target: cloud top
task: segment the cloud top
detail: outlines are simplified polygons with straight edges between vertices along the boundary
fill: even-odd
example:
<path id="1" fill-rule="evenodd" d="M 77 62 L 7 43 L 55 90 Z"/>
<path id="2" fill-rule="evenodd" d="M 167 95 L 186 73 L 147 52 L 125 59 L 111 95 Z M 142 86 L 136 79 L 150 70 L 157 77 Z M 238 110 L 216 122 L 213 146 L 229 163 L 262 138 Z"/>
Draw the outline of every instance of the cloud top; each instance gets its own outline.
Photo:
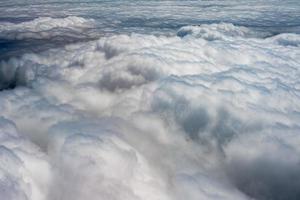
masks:
<path id="1" fill-rule="evenodd" d="M 299 199 L 299 154 L 300 108 L 299 61 L 300 53 L 297 34 L 283 34 L 266 38 L 257 36 L 248 28 L 222 23 L 218 24 L 184 27 L 179 30 L 179 36 L 158 36 L 139 34 L 105 36 L 97 40 L 69 45 L 39 53 L 30 53 L 0 63 L 0 134 L 0 188 L 5 198 L 42 200 L 85 199 L 156 199 L 170 200 L 225 199 L 232 200 Z"/>
<path id="2" fill-rule="evenodd" d="M 70 16 L 63 18 L 39 17 L 30 21 L 27 21 L 19 23 L 1 22 L 0 25 L 0 38 L 3 39 L 13 40 L 34 39 L 49 39 L 54 37 L 61 36 L 83 37 L 88 35 L 88 29 L 94 28 L 95 21 L 91 19 L 87 19 L 75 16 Z"/>

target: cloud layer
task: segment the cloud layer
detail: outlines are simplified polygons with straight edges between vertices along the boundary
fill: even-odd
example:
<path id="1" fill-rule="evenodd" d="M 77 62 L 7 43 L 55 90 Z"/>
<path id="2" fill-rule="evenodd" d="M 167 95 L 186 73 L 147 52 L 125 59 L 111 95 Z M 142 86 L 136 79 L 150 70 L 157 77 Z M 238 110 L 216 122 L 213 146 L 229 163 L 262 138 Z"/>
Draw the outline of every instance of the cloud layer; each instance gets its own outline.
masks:
<path id="1" fill-rule="evenodd" d="M 158 36 L 137 34 L 103 37 L 98 40 L 53 49 L 37 54 L 26 54 L 19 58 L 14 58 L 0 63 L 0 133 L 0 189 L 6 199 L 55 200 L 72 199 L 76 200 L 91 199 L 147 199 L 173 199 L 222 199 L 295 200 L 300 198 L 299 156 L 300 150 L 299 124 L 300 120 L 299 44 L 300 36 L 296 34 L 282 34 L 264 39 L 250 29 L 222 23 L 209 25 L 182 27 L 176 36 Z"/>
<path id="2" fill-rule="evenodd" d="M 87 37 L 89 33 L 87 30 L 93 28 L 95 23 L 94 20 L 90 20 L 79 17 L 73 16 L 62 18 L 40 17 L 33 20 L 19 23 L 0 22 L 0 39 L 13 40 L 36 39 L 49 39 L 60 36 L 65 36 L 78 38 L 83 37 Z"/>

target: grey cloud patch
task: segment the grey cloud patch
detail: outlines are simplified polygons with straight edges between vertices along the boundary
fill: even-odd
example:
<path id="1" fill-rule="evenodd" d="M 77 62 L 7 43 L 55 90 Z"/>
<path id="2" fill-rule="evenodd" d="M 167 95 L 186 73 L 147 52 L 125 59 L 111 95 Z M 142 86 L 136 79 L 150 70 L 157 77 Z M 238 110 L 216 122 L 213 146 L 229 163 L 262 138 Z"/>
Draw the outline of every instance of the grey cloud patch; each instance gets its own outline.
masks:
<path id="1" fill-rule="evenodd" d="M 277 130 L 273 129 L 264 132 L 265 137 L 261 137 L 262 133 L 258 133 L 242 138 L 240 142 L 236 141 L 229 145 L 227 149 L 228 154 L 227 163 L 227 171 L 231 180 L 239 189 L 255 199 L 273 199 L 277 200 L 286 199 L 298 199 L 300 194 L 298 189 L 300 184 L 299 167 L 300 160 L 297 154 L 299 153 L 299 148 L 294 146 L 291 143 L 290 139 L 295 140 L 294 143 L 299 142 L 298 129 L 287 130 L 283 133 L 279 133 L 281 129 L 277 127 Z M 280 137 L 280 135 L 284 134 L 288 139 Z M 245 145 L 243 150 L 240 145 Z"/>

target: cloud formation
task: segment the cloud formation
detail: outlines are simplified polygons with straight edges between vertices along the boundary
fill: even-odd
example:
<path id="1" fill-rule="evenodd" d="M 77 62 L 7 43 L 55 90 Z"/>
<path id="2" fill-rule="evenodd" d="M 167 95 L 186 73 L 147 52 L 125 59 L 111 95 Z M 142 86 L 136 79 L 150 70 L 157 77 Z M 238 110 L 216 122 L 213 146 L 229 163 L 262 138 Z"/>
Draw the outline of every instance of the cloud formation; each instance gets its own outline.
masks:
<path id="1" fill-rule="evenodd" d="M 21 23 L 0 22 L 0 39 L 13 40 L 36 39 L 50 39 L 54 37 L 62 36 L 75 37 L 75 38 L 86 37 L 90 34 L 88 30 L 94 27 L 95 21 L 91 19 L 87 19 L 79 17 L 73 16 L 67 16 L 69 17 L 62 18 L 40 17 L 30 21 L 21 22 Z"/>
<path id="2" fill-rule="evenodd" d="M 299 200 L 299 144 L 300 98 L 299 65 L 299 34 L 283 34 L 265 39 L 252 34 L 252 30 L 230 24 L 213 24 L 196 27 L 184 27 L 179 30 L 179 36 L 159 36 L 136 34 L 107 36 L 94 41 L 70 45 L 36 54 L 26 54 L 19 58 L 14 58 L 0 63 L 0 111 L 1 151 L 0 182 L 7 199 L 59 200 L 68 199 L 82 200 L 87 199 L 170 199 L 238 199 L 245 200 L 252 199 Z"/>

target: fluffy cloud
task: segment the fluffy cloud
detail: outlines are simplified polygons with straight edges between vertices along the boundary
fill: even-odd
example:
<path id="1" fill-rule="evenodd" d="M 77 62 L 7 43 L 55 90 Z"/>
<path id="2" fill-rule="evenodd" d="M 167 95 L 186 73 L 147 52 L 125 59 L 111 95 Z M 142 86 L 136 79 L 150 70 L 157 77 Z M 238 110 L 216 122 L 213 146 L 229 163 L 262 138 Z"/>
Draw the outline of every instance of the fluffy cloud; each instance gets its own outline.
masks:
<path id="1" fill-rule="evenodd" d="M 66 36 L 78 38 L 84 38 L 88 36 L 86 35 L 92 34 L 87 30 L 93 28 L 95 24 L 94 20 L 90 19 L 85 19 L 80 17 L 72 16 L 68 16 L 70 17 L 62 18 L 40 17 L 33 20 L 19 23 L 15 23 L 3 22 L 0 23 L 0 38 L 10 40 L 35 39 L 49 39 L 55 37 L 62 36 Z M 87 33 L 83 33 L 84 30 Z"/>
<path id="2" fill-rule="evenodd" d="M 51 173 L 47 155 L 40 151 L 39 148 L 27 140 L 17 129 L 13 122 L 2 117 L 0 119 L 0 133 L 1 137 L 0 142 L 0 180 L 1 198 L 6 199 L 18 199 L 22 200 L 33 199 L 31 200 L 46 199 L 48 187 L 51 179 Z"/>
<path id="3" fill-rule="evenodd" d="M 180 28 L 178 32 L 177 31 L 177 36 L 181 37 L 185 37 L 186 36 L 191 35 L 194 37 L 198 37 L 203 38 L 207 40 L 210 40 L 225 39 L 229 37 L 252 37 L 263 36 L 262 33 L 254 31 L 245 27 L 239 27 L 232 25 L 234 24 L 226 23 L 221 23 L 217 24 L 203 24 L 199 26 L 187 26 Z"/>
<path id="4" fill-rule="evenodd" d="M 2 62 L 0 66 L 0 93 L 1 133 L 1 155 L 6 162 L 1 163 L 1 185 L 8 199 L 98 199 L 196 199 L 299 199 L 299 136 L 300 107 L 299 90 L 299 62 L 300 52 L 298 46 L 299 34 L 281 35 L 264 39 L 254 35 L 249 29 L 228 24 L 214 24 L 180 29 L 178 33 L 184 31 L 191 35 L 187 36 L 118 35 L 103 37 L 97 40 L 50 50 L 37 54 L 28 54 Z"/>

